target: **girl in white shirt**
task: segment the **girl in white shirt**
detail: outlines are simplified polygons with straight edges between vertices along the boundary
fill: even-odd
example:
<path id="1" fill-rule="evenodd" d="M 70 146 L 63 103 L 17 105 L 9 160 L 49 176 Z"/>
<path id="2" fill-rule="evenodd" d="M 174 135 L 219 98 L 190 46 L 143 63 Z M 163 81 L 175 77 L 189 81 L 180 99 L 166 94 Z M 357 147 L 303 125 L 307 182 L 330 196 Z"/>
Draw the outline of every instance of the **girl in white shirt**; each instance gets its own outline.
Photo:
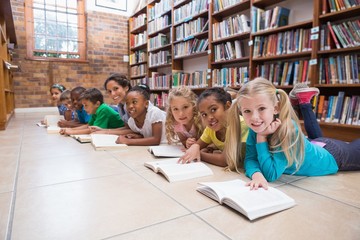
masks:
<path id="1" fill-rule="evenodd" d="M 165 127 L 166 113 L 155 106 L 149 103 L 150 93 L 148 86 L 142 84 L 137 86 L 136 86 L 129 90 L 126 97 L 126 102 L 127 110 L 129 117 L 128 123 L 124 129 L 119 137 L 116 142 L 129 145 L 139 145 L 143 146 L 158 145 L 161 143 L 166 143 L 165 131 Z"/>

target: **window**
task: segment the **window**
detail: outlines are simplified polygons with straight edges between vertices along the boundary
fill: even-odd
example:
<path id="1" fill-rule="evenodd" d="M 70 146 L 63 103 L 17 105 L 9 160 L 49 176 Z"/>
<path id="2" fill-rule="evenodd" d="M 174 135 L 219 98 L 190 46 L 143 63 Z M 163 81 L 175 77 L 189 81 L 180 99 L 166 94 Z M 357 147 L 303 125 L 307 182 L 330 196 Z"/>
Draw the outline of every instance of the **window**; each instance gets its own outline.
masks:
<path id="1" fill-rule="evenodd" d="M 25 8 L 27 40 L 27 57 L 31 59 L 66 60 L 85 60 L 86 45 L 85 42 L 86 37 L 85 30 L 84 0 L 26 0 L 26 8 Z"/>

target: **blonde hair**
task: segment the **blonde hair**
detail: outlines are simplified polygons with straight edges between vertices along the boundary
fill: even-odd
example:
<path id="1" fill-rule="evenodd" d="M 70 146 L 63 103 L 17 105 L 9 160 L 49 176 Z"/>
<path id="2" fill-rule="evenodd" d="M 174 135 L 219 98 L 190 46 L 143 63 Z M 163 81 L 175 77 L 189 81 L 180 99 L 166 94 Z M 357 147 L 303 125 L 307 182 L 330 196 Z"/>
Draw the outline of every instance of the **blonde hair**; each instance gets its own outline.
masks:
<path id="1" fill-rule="evenodd" d="M 167 103 L 166 118 L 165 126 L 166 132 L 166 137 L 169 144 L 177 142 L 179 142 L 179 139 L 176 134 L 174 128 L 176 121 L 174 118 L 172 113 L 170 104 L 172 100 L 176 97 L 182 97 L 188 100 L 191 104 L 193 108 L 193 113 L 194 125 L 196 130 L 197 136 L 198 138 L 201 134 L 202 130 L 201 120 L 196 105 L 197 97 L 195 93 L 191 91 L 191 89 L 185 86 L 181 86 L 177 88 L 173 88 L 169 91 Z"/>
<path id="2" fill-rule="evenodd" d="M 278 104 L 279 112 L 279 119 L 281 120 L 281 124 L 278 129 L 274 132 L 268 140 L 269 147 L 271 153 L 283 152 L 288 162 L 288 166 L 295 164 L 297 171 L 303 163 L 304 157 L 304 141 L 305 141 L 298 118 L 292 107 L 286 92 L 281 89 L 276 89 L 272 83 L 266 79 L 258 77 L 242 86 L 238 93 L 236 100 L 230 110 L 229 117 L 229 128 L 230 130 L 227 139 L 229 144 L 226 144 L 227 151 L 225 152 L 229 166 L 230 166 L 236 169 L 239 165 L 240 150 L 239 145 L 241 141 L 239 138 L 241 131 L 239 123 L 239 118 L 241 107 L 241 100 L 244 98 L 251 98 L 253 95 L 258 94 L 266 95 L 268 100 L 272 102 L 274 106 Z"/>

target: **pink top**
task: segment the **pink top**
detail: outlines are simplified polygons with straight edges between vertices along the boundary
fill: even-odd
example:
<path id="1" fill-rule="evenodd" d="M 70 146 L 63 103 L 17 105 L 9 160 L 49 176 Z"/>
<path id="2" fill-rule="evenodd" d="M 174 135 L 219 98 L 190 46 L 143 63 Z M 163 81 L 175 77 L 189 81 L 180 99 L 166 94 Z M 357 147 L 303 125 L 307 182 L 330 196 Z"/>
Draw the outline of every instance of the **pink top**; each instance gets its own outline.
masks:
<path id="1" fill-rule="evenodd" d="M 192 125 L 191 129 L 189 130 L 191 131 L 187 131 L 185 127 L 183 127 L 185 126 L 181 124 L 177 124 L 174 126 L 174 130 L 177 134 L 180 133 L 186 137 L 189 138 L 196 138 L 197 136 L 197 134 L 196 130 L 195 125 Z"/>

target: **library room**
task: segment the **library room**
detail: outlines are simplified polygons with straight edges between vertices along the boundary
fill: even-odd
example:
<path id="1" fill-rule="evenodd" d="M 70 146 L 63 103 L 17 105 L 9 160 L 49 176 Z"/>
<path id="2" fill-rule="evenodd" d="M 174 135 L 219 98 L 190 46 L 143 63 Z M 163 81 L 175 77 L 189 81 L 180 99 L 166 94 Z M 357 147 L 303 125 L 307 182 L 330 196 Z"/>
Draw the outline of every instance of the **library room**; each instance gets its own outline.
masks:
<path id="1" fill-rule="evenodd" d="M 89 239 L 99 240 L 142 239 L 287 239 L 360 239 L 360 33 L 360 0 L 33 0 L 0 0 L 0 239 L 8 240 Z"/>

